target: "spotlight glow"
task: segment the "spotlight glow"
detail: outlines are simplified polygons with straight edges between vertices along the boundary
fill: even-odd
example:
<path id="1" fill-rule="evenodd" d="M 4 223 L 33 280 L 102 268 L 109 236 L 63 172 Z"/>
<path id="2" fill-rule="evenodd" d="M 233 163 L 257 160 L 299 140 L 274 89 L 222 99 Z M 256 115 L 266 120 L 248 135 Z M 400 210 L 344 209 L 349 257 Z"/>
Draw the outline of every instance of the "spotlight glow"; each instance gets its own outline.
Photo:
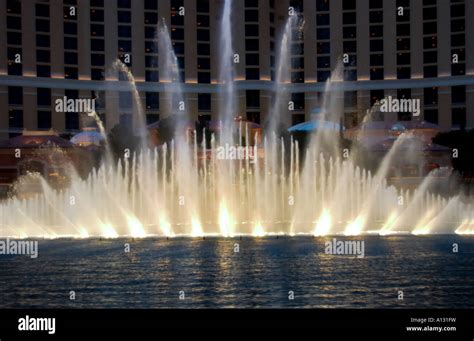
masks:
<path id="1" fill-rule="evenodd" d="M 171 224 L 169 222 L 164 215 L 160 216 L 160 223 L 159 225 L 162 232 L 164 236 L 169 237 L 173 237 L 174 235 Z"/>
<path id="2" fill-rule="evenodd" d="M 202 237 L 204 234 L 201 223 L 199 221 L 196 217 L 193 217 L 192 220 L 192 236 L 195 237 Z"/>
<path id="3" fill-rule="evenodd" d="M 264 229 L 262 225 L 259 223 L 257 223 L 254 228 L 252 234 L 252 236 L 257 237 L 264 237 L 265 235 Z"/>
<path id="4" fill-rule="evenodd" d="M 348 224 L 344 232 L 344 235 L 349 236 L 356 236 L 361 234 L 365 224 L 365 220 L 364 216 L 360 215 L 357 218 Z"/>
<path id="5" fill-rule="evenodd" d="M 415 235 L 428 235 L 430 233 L 430 229 L 426 227 L 419 227 L 412 231 L 412 234 Z"/>
<path id="6" fill-rule="evenodd" d="M 328 209 L 323 209 L 323 211 L 321 215 L 316 224 L 313 235 L 316 236 L 324 236 L 328 234 L 330 230 L 332 223 L 332 219 Z"/>
<path id="7" fill-rule="evenodd" d="M 393 226 L 397 219 L 398 218 L 397 213 L 398 212 L 392 212 L 382 227 L 379 232 L 379 235 L 383 236 L 392 234 L 394 233 L 392 230 Z"/>
<path id="8" fill-rule="evenodd" d="M 89 233 L 87 231 L 83 226 L 79 226 L 78 228 L 79 232 L 78 238 L 80 238 L 85 239 L 90 237 Z"/>
<path id="9" fill-rule="evenodd" d="M 103 238 L 111 239 L 116 238 L 120 237 L 119 236 L 118 234 L 111 224 L 107 223 L 102 223 L 101 226 L 101 234 Z"/>
<path id="10" fill-rule="evenodd" d="M 414 235 L 426 235 L 430 233 L 430 229 L 428 225 L 432 218 L 434 210 L 430 209 L 425 215 L 417 224 L 415 228 L 411 233 Z"/>
<path id="11" fill-rule="evenodd" d="M 136 217 L 132 216 L 127 216 L 127 221 L 130 232 L 130 235 L 134 238 L 145 238 L 147 235 L 141 223 Z"/>
<path id="12" fill-rule="evenodd" d="M 232 220 L 230 216 L 229 212 L 224 202 L 221 202 L 220 206 L 219 221 L 221 235 L 224 237 L 230 237 L 233 235 L 232 230 Z"/>
<path id="13" fill-rule="evenodd" d="M 455 231 L 456 234 L 461 235 L 473 235 L 474 233 L 474 220 L 469 221 L 468 219 L 467 219 L 462 222 L 462 223 Z"/>

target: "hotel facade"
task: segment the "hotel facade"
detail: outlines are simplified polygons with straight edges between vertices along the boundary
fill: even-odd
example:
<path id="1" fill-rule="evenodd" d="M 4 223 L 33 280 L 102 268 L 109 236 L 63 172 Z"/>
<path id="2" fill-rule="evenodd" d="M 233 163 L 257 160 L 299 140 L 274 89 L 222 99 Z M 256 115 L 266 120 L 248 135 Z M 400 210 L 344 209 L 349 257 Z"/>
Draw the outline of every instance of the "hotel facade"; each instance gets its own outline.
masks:
<path id="1" fill-rule="evenodd" d="M 235 64 L 236 114 L 259 123 L 264 122 L 271 107 L 279 45 L 290 7 L 296 9 L 304 22 L 301 30 L 292 34 L 290 66 L 292 83 L 288 87 L 288 99 L 295 107 L 285 112 L 288 121 L 293 124 L 308 120 L 321 104 L 326 81 L 339 63 L 343 59 L 344 91 L 340 94 L 344 109 L 344 123 L 347 128 L 357 125 L 375 102 L 385 97 L 419 99 L 421 104 L 421 115 L 415 118 L 411 114 L 393 112 L 374 115 L 373 119 L 389 123 L 403 120 L 422 120 L 437 124 L 443 131 L 474 128 L 474 20 L 474 1 L 447 0 L 234 0 L 232 17 L 234 53 L 238 54 L 239 62 Z M 0 0 L 0 139 L 21 134 L 23 130 L 54 130 L 65 136 L 70 136 L 90 124 L 90 117 L 82 112 L 56 112 L 55 100 L 65 98 L 95 98 L 97 111 L 108 131 L 120 122 L 132 122 L 132 115 L 138 108 L 126 76 L 111 67 L 118 57 L 128 66 L 135 80 L 141 105 L 150 124 L 160 119 L 160 114 L 169 112 L 167 95 L 163 90 L 168 80 L 160 76 L 164 67 L 156 37 L 158 22 L 163 19 L 169 28 L 180 71 L 188 112 L 197 120 L 217 119 L 219 115 L 219 60 L 220 20 L 224 0 Z"/>

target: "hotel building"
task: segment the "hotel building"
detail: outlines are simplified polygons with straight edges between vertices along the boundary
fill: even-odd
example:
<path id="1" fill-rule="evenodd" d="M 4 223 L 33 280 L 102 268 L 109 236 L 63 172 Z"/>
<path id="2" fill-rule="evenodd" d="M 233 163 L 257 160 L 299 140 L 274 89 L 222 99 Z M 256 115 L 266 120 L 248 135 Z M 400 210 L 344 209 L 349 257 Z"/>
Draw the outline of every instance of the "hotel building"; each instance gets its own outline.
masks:
<path id="1" fill-rule="evenodd" d="M 421 116 L 415 118 L 406 113 L 384 113 L 373 118 L 388 122 L 416 119 L 438 124 L 442 131 L 474 128 L 474 19 L 474 0 L 234 0 L 232 15 L 234 52 L 241 58 L 235 66 L 236 114 L 259 123 L 265 122 L 271 105 L 279 44 L 290 7 L 295 8 L 304 21 L 303 30 L 293 32 L 291 46 L 291 82 L 287 96 L 294 104 L 294 110 L 286 110 L 287 120 L 294 124 L 308 120 L 321 104 L 326 81 L 342 58 L 346 91 L 341 93 L 341 101 L 344 105 L 344 123 L 347 128 L 357 125 L 375 102 L 387 96 L 421 100 Z M 96 98 L 96 108 L 108 131 L 119 122 L 130 122 L 137 107 L 125 75 L 111 68 L 118 57 L 129 67 L 135 79 L 140 101 L 149 124 L 159 120 L 168 102 L 163 88 L 167 81 L 160 76 L 164 67 L 156 39 L 158 23 L 163 18 L 170 29 L 172 42 L 177 56 L 188 110 L 196 120 L 218 119 L 219 113 L 219 47 L 221 12 L 225 0 L 0 0 L 0 139 L 18 135 L 24 130 L 54 129 L 64 136 L 69 136 L 81 130 L 91 120 L 82 112 L 55 112 L 55 101 L 59 98 Z"/>

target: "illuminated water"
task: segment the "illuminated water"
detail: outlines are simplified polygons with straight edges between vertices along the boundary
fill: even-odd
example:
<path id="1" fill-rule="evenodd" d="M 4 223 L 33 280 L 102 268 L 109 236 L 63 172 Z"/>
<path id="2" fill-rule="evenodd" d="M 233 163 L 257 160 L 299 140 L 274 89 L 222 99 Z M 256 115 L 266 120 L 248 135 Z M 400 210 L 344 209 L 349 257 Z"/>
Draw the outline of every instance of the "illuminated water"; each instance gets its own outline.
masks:
<path id="1" fill-rule="evenodd" d="M 431 186 L 436 174 L 429 174 L 415 191 L 403 191 L 387 184 L 386 178 L 395 158 L 402 156 L 423 165 L 423 159 L 416 159 L 417 151 L 410 145 L 410 134 L 401 134 L 382 161 L 378 170 L 373 173 L 359 167 L 356 152 L 344 158 L 338 132 L 321 129 L 312 135 L 307 149 L 301 152 L 298 142 L 277 138 L 273 125 L 264 134 L 263 142 L 250 145 L 252 131 L 245 123 L 235 128 L 235 98 L 231 14 L 232 0 L 225 0 L 223 8 L 221 51 L 219 63 L 219 90 L 221 130 L 212 137 L 210 143 L 198 142 L 196 136 L 187 136 L 186 123 L 191 117 L 179 78 L 179 68 L 167 27 L 162 20 L 157 33 L 163 63 L 167 66 L 161 73 L 160 83 L 166 84 L 163 96 L 169 100 L 159 115 L 176 117 L 175 140 L 156 148 L 145 148 L 147 140 L 144 115 L 133 75 L 123 63 L 116 61 L 111 69 L 125 74 L 134 98 L 134 129 L 141 138 L 143 148 L 114 163 L 108 153 L 100 167 L 92 171 L 86 179 L 79 177 L 71 165 L 69 171 L 70 185 L 60 191 L 54 190 L 42 177 L 32 174 L 21 181 L 36 181 L 41 192 L 34 196 L 20 192 L 30 198 L 14 197 L 0 202 L 0 237 L 81 238 L 99 237 L 110 238 L 130 236 L 135 238 L 189 236 L 237 236 L 308 235 L 417 234 L 472 234 L 474 230 L 474 204 L 472 198 L 461 195 L 443 196 L 433 194 Z M 274 124 L 281 123 L 283 102 L 279 98 L 287 93 L 289 48 L 291 32 L 302 27 L 295 17 L 289 17 L 279 48 L 277 80 L 274 85 L 274 102 L 269 116 Z M 311 117 L 315 122 L 337 124 L 343 115 L 342 86 L 343 65 L 339 62 L 326 84 L 319 117 Z M 247 149 L 253 147 L 258 157 L 249 158 L 237 154 L 224 160 L 218 157 L 219 149 L 226 145 Z"/>
<path id="2" fill-rule="evenodd" d="M 56 240 L 39 242 L 39 257 L 33 260 L 24 256 L 0 256 L 0 308 L 179 308 L 236 307 L 243 308 L 272 307 L 325 308 L 329 307 L 378 308 L 474 308 L 474 238 L 467 236 L 365 236 L 365 258 L 325 255 L 324 242 L 328 238 L 295 237 L 243 238 L 169 239 L 125 240 Z M 128 255 L 123 252 L 125 242 L 131 243 L 131 251 Z M 459 243 L 459 254 L 452 253 L 452 243 Z M 70 290 L 76 291 L 76 301 L 69 301 Z M 404 292 L 403 302 L 397 299 L 399 289 Z M 294 291 L 295 300 L 288 300 L 289 290 Z M 239 243 L 240 253 L 234 253 L 234 243 Z M 185 299 L 179 300 L 179 291 L 184 291 Z"/>

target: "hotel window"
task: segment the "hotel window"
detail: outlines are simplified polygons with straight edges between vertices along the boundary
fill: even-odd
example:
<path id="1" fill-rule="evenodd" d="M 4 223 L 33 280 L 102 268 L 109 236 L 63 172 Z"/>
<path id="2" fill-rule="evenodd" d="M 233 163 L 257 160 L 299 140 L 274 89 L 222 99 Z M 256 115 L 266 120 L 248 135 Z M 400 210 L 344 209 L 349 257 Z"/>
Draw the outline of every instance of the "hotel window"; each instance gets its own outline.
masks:
<path id="1" fill-rule="evenodd" d="M 145 77 L 146 81 L 153 82 L 158 82 L 159 80 L 159 72 L 156 70 L 146 70 L 145 73 Z"/>
<path id="2" fill-rule="evenodd" d="M 49 5 L 47 4 L 42 4 L 38 3 L 36 4 L 35 5 L 35 12 L 37 17 L 44 17 L 49 18 Z"/>
<path id="3" fill-rule="evenodd" d="M 259 69 L 251 68 L 247 68 L 246 71 L 246 80 L 258 80 L 259 78 Z"/>
<path id="4" fill-rule="evenodd" d="M 91 80 L 105 80 L 105 73 L 104 66 L 105 56 L 103 53 L 105 49 L 104 36 L 104 8 L 103 10 L 104 4 L 103 0 L 91 0 L 90 3 L 91 8 L 90 11 L 90 35 L 91 37 L 90 42 L 91 56 L 90 54 L 92 68 L 91 69 Z"/>
<path id="5" fill-rule="evenodd" d="M 381 101 L 384 97 L 384 90 L 371 90 L 370 93 L 370 102 L 371 106 L 373 106 L 377 103 Z"/>
<path id="6" fill-rule="evenodd" d="M 202 112 L 203 111 L 211 111 L 211 94 L 207 93 L 203 93 L 205 94 L 198 94 L 198 111 Z"/>
<path id="7" fill-rule="evenodd" d="M 131 26 L 118 25 L 118 36 L 121 38 L 130 38 L 132 37 Z"/>
<path id="8" fill-rule="evenodd" d="M 91 65 L 94 66 L 101 66 L 103 67 L 105 63 L 105 55 L 103 54 L 98 54 L 92 53 L 91 56 Z"/>
<path id="9" fill-rule="evenodd" d="M 9 86 L 8 89 L 8 104 L 11 105 L 22 105 L 23 103 L 23 88 L 21 87 L 17 87 Z"/>
<path id="10" fill-rule="evenodd" d="M 150 125 L 159 121 L 159 114 L 153 113 L 147 113 L 146 116 L 146 125 Z"/>
<path id="11" fill-rule="evenodd" d="M 258 41 L 259 33 L 259 27 L 258 23 L 259 19 L 258 2 L 246 1 L 244 10 L 245 12 L 244 21 L 245 19 L 245 24 L 244 28 L 245 30 L 246 44 L 253 44 L 249 41 L 253 40 Z M 260 79 L 260 71 L 259 50 L 250 50 L 246 49 L 246 71 L 246 80 L 256 80 Z"/>
<path id="12" fill-rule="evenodd" d="M 118 38 L 118 58 L 129 68 L 132 64 L 132 40 L 131 11 L 131 2 L 128 0 L 117 0 L 117 5 L 118 9 L 117 14 L 118 28 L 117 26 Z M 119 76 L 119 80 L 128 80 L 127 78 L 123 79 Z"/>
<path id="13" fill-rule="evenodd" d="M 129 127 L 133 126 L 133 118 L 132 114 L 124 113 L 122 113 L 119 118 L 119 123 L 121 126 L 125 126 Z"/>
<path id="14" fill-rule="evenodd" d="M 91 24 L 90 26 L 91 36 L 98 37 L 103 37 L 104 35 L 104 25 L 98 24 Z"/>
<path id="15" fill-rule="evenodd" d="M 466 86 L 453 86 L 452 89 L 451 94 L 452 92 L 452 104 L 465 104 L 466 100 Z"/>
<path id="16" fill-rule="evenodd" d="M 46 130 L 51 129 L 52 125 L 52 118 L 51 111 L 50 111 L 41 110 L 37 111 L 37 123 L 38 129 L 41 129 Z"/>
<path id="17" fill-rule="evenodd" d="M 104 0 L 90 0 L 90 6 L 93 7 L 103 7 L 104 5 Z"/>
<path id="18" fill-rule="evenodd" d="M 65 78 L 68 79 L 78 79 L 78 69 L 73 67 L 66 67 L 64 68 Z"/>
<path id="19" fill-rule="evenodd" d="M 424 56 L 423 60 L 424 66 L 424 78 L 434 77 L 438 77 L 437 58 L 433 58 L 434 54 L 437 56 L 437 5 L 436 1 L 423 1 L 423 42 Z"/>
<path id="20" fill-rule="evenodd" d="M 464 107 L 460 108 L 452 108 L 452 124 L 453 128 L 459 128 L 462 130 L 464 130 L 466 126 L 466 109 L 467 108 Z"/>
<path id="21" fill-rule="evenodd" d="M 316 8 L 317 12 L 323 12 L 321 11 L 328 12 L 329 12 L 329 0 L 317 0 L 316 3 Z"/>
<path id="22" fill-rule="evenodd" d="M 36 31 L 39 32 L 44 32 L 49 33 L 50 31 L 49 21 L 48 20 L 40 19 L 36 19 Z"/>
<path id="23" fill-rule="evenodd" d="M 296 125 L 305 122 L 305 114 L 293 114 L 292 117 L 292 125 Z"/>
<path id="24" fill-rule="evenodd" d="M 157 92 L 146 92 L 146 109 L 149 110 L 159 110 L 159 93 Z"/>
<path id="25" fill-rule="evenodd" d="M 246 9 L 245 12 L 245 21 L 248 22 L 258 22 L 259 15 L 258 14 L 258 9 Z"/>
<path id="26" fill-rule="evenodd" d="M 47 88 L 37 88 L 37 106 L 46 107 L 50 107 L 51 105 L 51 89 Z"/>
<path id="27" fill-rule="evenodd" d="M 259 41 L 255 39 L 246 39 L 245 41 L 245 45 L 246 51 L 259 51 Z"/>
<path id="28" fill-rule="evenodd" d="M 427 122 L 435 124 L 438 124 L 438 109 L 425 109 L 424 112 L 424 120 Z"/>
<path id="29" fill-rule="evenodd" d="M 450 27 L 451 31 L 451 56 L 452 60 L 457 59 L 457 62 L 451 63 L 451 74 L 454 76 L 460 76 L 465 75 L 466 70 L 465 65 L 465 45 L 466 41 L 465 32 L 465 5 L 463 0 L 451 0 L 451 23 Z"/>
<path id="30" fill-rule="evenodd" d="M 77 23 L 75 22 L 64 22 L 64 34 L 69 35 L 77 35 Z"/>
<path id="31" fill-rule="evenodd" d="M 129 11 L 119 10 L 117 13 L 117 19 L 118 23 L 131 23 L 131 12 Z"/>
<path id="32" fill-rule="evenodd" d="M 198 13 L 197 18 L 197 26 L 202 27 L 208 27 L 210 26 L 210 22 L 209 15 L 199 15 Z"/>
<path id="33" fill-rule="evenodd" d="M 91 22 L 104 22 L 104 11 L 105 10 L 101 9 L 92 8 L 90 11 L 90 18 Z M 103 8 L 103 5 L 102 6 Z"/>
<path id="34" fill-rule="evenodd" d="M 74 131 L 79 129 L 79 114 L 76 112 L 66 112 L 65 115 L 65 129 L 68 130 L 72 130 Z M 78 90 L 65 90 L 65 95 L 68 99 L 72 99 L 75 100 L 79 98 L 79 94 Z"/>
<path id="35" fill-rule="evenodd" d="M 9 128 L 13 129 L 18 130 L 15 134 L 14 132 L 10 133 L 10 137 L 21 135 L 21 134 L 19 130 L 23 128 L 23 110 L 19 109 L 10 109 L 9 112 Z"/>
<path id="36" fill-rule="evenodd" d="M 410 35 L 410 0 L 396 0 L 396 10 L 397 34 L 396 43 L 397 53 L 399 56 L 402 51 L 405 58 L 401 59 L 406 61 L 411 58 L 410 50 L 411 46 Z M 411 70 L 410 63 L 405 62 L 401 64 L 397 62 L 397 79 L 407 79 L 411 77 Z M 402 11 L 399 9 L 402 8 Z"/>
<path id="37" fill-rule="evenodd" d="M 75 131 L 79 129 L 79 114 L 75 112 L 67 112 L 65 118 L 65 129 Z"/>
<path id="38" fill-rule="evenodd" d="M 48 65 L 37 65 L 36 69 L 37 77 L 45 77 L 47 78 L 51 76 L 51 67 Z"/>
<path id="39" fill-rule="evenodd" d="M 370 80 L 384 80 L 384 67 L 383 40 L 383 10 L 383 2 L 378 0 L 371 0 L 369 3 L 369 33 L 370 55 Z"/>
<path id="40" fill-rule="evenodd" d="M 246 90 L 246 119 L 253 122 L 260 123 L 260 107 L 261 103 L 260 102 L 260 91 L 258 90 Z"/>
<path id="41" fill-rule="evenodd" d="M 317 81 L 322 82 L 326 81 L 330 76 L 331 63 L 330 62 L 330 33 L 329 18 L 330 4 L 329 0 L 316 0 L 316 29 L 317 63 Z"/>
<path id="42" fill-rule="evenodd" d="M 50 56 L 50 43 L 49 4 L 36 3 L 35 6 L 35 13 L 36 17 L 35 21 L 36 43 L 36 55 L 40 58 L 36 58 L 36 73 L 37 77 L 51 77 Z"/>
<path id="43" fill-rule="evenodd" d="M 344 94 L 344 107 L 347 108 L 355 108 L 357 105 L 357 91 L 345 91 Z"/>
<path id="44" fill-rule="evenodd" d="M 72 15 L 70 10 L 72 3 L 72 1 L 70 5 L 65 4 L 63 8 L 64 16 L 64 22 L 63 26 L 65 43 L 64 46 L 64 65 L 65 63 L 64 72 L 64 78 L 69 79 L 78 79 L 78 55 L 77 32 L 77 11 L 76 15 Z"/>
<path id="45" fill-rule="evenodd" d="M 424 120 L 431 123 L 438 124 L 438 109 L 436 108 L 438 103 L 438 89 L 437 87 L 434 87 L 430 88 L 424 88 Z"/>
<path id="46" fill-rule="evenodd" d="M 18 0 L 7 0 L 7 47 L 8 69 L 8 75 L 22 75 L 22 70 L 23 70 L 21 61 L 23 59 L 21 46 L 22 44 L 22 35 L 21 31 L 22 27 L 21 8 L 21 2 Z M 21 60 L 16 59 L 19 56 Z"/>
<path id="47" fill-rule="evenodd" d="M 97 111 L 104 109 L 106 106 L 106 101 L 105 92 L 103 91 L 95 92 L 97 91 L 91 91 L 91 98 L 95 100 L 95 107 Z"/>
<path id="48" fill-rule="evenodd" d="M 425 107 L 430 106 L 436 106 L 438 103 L 438 88 L 434 87 L 432 88 L 424 88 L 424 103 Z"/>
<path id="49" fill-rule="evenodd" d="M 131 0 L 117 0 L 117 7 L 120 8 L 130 8 L 131 6 Z"/>
<path id="50" fill-rule="evenodd" d="M 16 17 L 8 15 L 7 18 L 7 29 L 14 30 L 21 30 L 21 17 Z"/>
<path id="51" fill-rule="evenodd" d="M 170 0 L 171 12 L 171 29 L 170 27 L 172 44 L 177 58 L 178 58 L 179 73 L 180 77 L 180 82 L 185 82 L 185 64 L 184 37 L 184 33 L 185 25 L 184 16 L 180 15 L 180 8 L 184 6 L 184 0 Z"/>
<path id="52" fill-rule="evenodd" d="M 291 72 L 291 83 L 304 83 L 305 79 L 304 67 L 304 32 L 297 27 L 293 27 L 291 34 L 291 58 L 294 60 L 298 60 L 302 59 L 303 61 L 296 64 L 296 68 L 292 67 Z M 295 9 L 300 20 L 303 20 L 303 9 L 304 9 L 302 0 L 290 0 L 290 5 Z"/>
<path id="53" fill-rule="evenodd" d="M 453 128 L 458 128 L 464 130 L 466 127 L 466 108 L 453 108 L 451 113 L 452 115 L 452 122 Z"/>
<path id="54" fill-rule="evenodd" d="M 259 5 L 259 1 L 257 0 L 245 0 L 245 7 L 258 7 Z"/>
<path id="55" fill-rule="evenodd" d="M 104 70 L 103 69 L 99 69 L 93 68 L 91 70 L 91 80 L 104 80 L 105 78 Z"/>
<path id="56" fill-rule="evenodd" d="M 316 36 L 317 40 L 329 40 L 330 38 L 330 29 L 328 28 L 317 28 L 317 34 Z M 344 35 L 346 35 L 346 31 L 344 31 Z"/>
<path id="57" fill-rule="evenodd" d="M 144 45 L 145 47 L 144 51 L 145 59 L 145 80 L 151 82 L 159 82 L 159 74 L 158 69 L 159 65 L 158 58 L 158 47 L 156 41 L 157 32 L 158 10 L 157 0 L 146 0 L 144 5 L 145 31 L 145 41 Z"/>
<path id="58" fill-rule="evenodd" d="M 275 20 L 274 5 L 274 1 L 270 1 L 269 23 L 270 37 L 269 45 L 270 51 L 269 57 L 270 59 L 270 78 L 273 82 L 275 78 Z"/>
<path id="59" fill-rule="evenodd" d="M 397 97 L 399 100 L 404 99 L 411 99 L 411 89 L 400 89 L 398 90 L 397 91 Z M 413 115 L 409 112 L 398 112 L 398 120 L 401 121 L 410 121 L 412 116 Z"/>
<path id="60" fill-rule="evenodd" d="M 145 10 L 150 10 L 154 11 L 158 10 L 158 1 L 154 0 L 145 0 Z"/>
<path id="61" fill-rule="evenodd" d="M 436 64 L 437 62 L 437 55 L 438 57 L 437 51 L 429 51 L 423 53 L 423 60 L 425 64 L 429 64 L 431 63 Z"/>
<path id="62" fill-rule="evenodd" d="M 64 37 L 64 49 L 67 50 L 77 50 L 77 38 L 75 37 L 66 37 L 68 36 Z M 95 44 L 90 44 L 93 45 Z M 103 46 L 102 49 L 103 51 Z"/>
<path id="63" fill-rule="evenodd" d="M 120 91 L 119 94 L 119 107 L 122 109 L 129 109 L 133 107 L 133 97 L 131 92 Z"/>
<path id="64" fill-rule="evenodd" d="M 305 94 L 303 93 L 292 93 L 291 95 L 291 99 L 294 104 L 294 109 L 300 111 L 305 109 Z"/>
<path id="65" fill-rule="evenodd" d="M 258 90 L 246 90 L 246 105 L 247 109 L 256 108 L 260 108 L 260 91 Z"/>
<path id="66" fill-rule="evenodd" d="M 21 1 L 19 0 L 7 0 L 7 7 L 6 5 L 7 10 L 7 14 L 17 14 L 21 15 Z"/>
<path id="67" fill-rule="evenodd" d="M 383 80 L 384 78 L 384 69 L 382 68 L 371 68 L 370 71 L 370 79 L 373 80 Z"/>
<path id="68" fill-rule="evenodd" d="M 353 81 L 357 80 L 357 63 L 356 59 L 357 47 L 357 39 L 356 12 L 356 4 L 355 0 L 343 0 L 343 22 L 342 20 L 343 28 L 343 53 L 349 57 L 347 61 L 344 62 L 344 79 L 348 81 Z"/>
<path id="69" fill-rule="evenodd" d="M 209 0 L 196 0 L 196 8 L 198 13 L 209 13 L 210 6 L 209 5 Z"/>

